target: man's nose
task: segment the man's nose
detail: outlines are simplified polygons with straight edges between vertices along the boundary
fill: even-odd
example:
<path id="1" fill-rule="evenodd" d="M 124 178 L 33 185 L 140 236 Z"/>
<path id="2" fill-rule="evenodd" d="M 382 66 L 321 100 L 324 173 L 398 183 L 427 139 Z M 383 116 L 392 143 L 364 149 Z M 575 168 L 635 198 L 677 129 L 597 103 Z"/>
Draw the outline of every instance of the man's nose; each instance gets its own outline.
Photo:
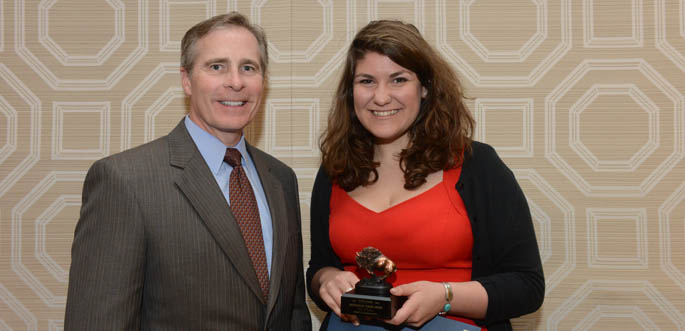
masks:
<path id="1" fill-rule="evenodd" d="M 230 88 L 237 91 L 241 90 L 244 86 L 244 83 L 243 78 L 240 73 L 236 70 L 230 70 L 225 76 L 224 85 L 226 88 Z"/>

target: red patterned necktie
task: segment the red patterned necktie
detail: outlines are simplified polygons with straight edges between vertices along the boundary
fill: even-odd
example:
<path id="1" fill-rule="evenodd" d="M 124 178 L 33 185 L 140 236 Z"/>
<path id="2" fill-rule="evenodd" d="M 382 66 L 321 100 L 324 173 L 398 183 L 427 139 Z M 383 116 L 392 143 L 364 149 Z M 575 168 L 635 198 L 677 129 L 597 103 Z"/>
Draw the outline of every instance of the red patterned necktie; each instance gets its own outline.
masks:
<path id="1" fill-rule="evenodd" d="M 224 161 L 233 167 L 229 181 L 229 190 L 230 208 L 239 226 L 263 293 L 265 300 L 268 296 L 269 286 L 269 279 L 262 231 L 258 206 L 254 193 L 244 169 L 241 164 L 241 152 L 234 148 L 227 148 L 224 158 Z"/>

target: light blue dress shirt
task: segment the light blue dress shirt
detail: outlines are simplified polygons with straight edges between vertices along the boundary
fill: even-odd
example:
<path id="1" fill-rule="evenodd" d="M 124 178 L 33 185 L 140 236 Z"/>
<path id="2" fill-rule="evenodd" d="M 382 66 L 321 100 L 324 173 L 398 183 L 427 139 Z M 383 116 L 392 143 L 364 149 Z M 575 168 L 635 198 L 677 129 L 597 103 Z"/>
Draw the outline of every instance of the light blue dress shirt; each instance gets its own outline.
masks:
<path id="1" fill-rule="evenodd" d="M 185 119 L 185 125 L 190 135 L 212 173 L 227 202 L 230 207 L 229 190 L 229 182 L 230 174 L 233 168 L 223 160 L 225 154 L 226 148 L 230 147 L 238 149 L 242 155 L 242 165 L 246 173 L 254 192 L 257 201 L 260 217 L 265 249 L 266 259 L 269 275 L 271 270 L 273 239 L 272 221 L 264 190 L 259 177 L 255 166 L 246 149 L 244 135 L 235 146 L 226 146 L 217 138 L 201 128 L 186 116 Z"/>

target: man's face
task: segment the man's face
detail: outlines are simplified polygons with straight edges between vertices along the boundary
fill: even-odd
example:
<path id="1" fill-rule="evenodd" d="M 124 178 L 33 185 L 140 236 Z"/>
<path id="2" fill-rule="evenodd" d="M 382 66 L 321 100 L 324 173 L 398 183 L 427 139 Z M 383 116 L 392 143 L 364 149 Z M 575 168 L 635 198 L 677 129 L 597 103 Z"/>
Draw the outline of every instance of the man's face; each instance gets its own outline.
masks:
<path id="1" fill-rule="evenodd" d="M 243 129 L 254 117 L 259 107 L 264 86 L 264 74 L 260 64 L 260 54 L 257 40 L 249 31 L 241 27 L 217 28 L 196 42 L 194 52 L 195 56 L 191 74 L 181 68 L 183 90 L 190 98 L 190 119 L 203 129 L 218 138 L 227 146 L 234 146 L 242 135 Z"/>

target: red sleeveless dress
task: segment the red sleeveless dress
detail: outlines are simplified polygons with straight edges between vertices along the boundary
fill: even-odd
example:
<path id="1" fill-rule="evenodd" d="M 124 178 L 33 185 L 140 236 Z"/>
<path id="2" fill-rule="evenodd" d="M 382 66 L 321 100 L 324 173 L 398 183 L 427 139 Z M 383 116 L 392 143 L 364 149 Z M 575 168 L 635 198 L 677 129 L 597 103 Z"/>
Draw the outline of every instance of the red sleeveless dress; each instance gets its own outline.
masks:
<path id="1" fill-rule="evenodd" d="M 461 167 L 444 171 L 442 181 L 423 193 L 380 212 L 373 211 L 365 207 L 352 198 L 342 188 L 333 184 L 330 203 L 329 234 L 332 247 L 345 269 L 356 273 L 359 278 L 368 277 L 368 273 L 356 265 L 355 253 L 370 245 L 378 249 L 396 264 L 397 272 L 387 279 L 394 286 L 421 280 L 440 282 L 446 281 L 459 282 L 471 281 L 473 236 L 464 203 L 454 187 L 461 173 Z M 447 317 L 475 325 L 473 321 L 449 315 Z"/>

